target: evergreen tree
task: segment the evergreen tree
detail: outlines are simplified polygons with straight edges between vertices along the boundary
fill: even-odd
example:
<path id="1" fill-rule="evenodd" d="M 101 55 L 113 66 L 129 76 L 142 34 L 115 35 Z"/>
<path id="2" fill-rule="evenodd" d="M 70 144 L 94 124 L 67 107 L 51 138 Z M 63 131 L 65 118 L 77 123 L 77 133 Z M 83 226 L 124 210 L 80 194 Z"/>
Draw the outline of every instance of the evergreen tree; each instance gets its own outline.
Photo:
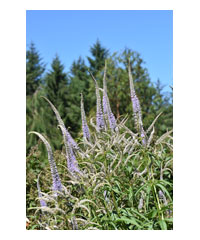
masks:
<path id="1" fill-rule="evenodd" d="M 156 113 L 161 112 L 163 112 L 161 116 L 159 118 L 157 122 L 157 134 L 160 135 L 168 130 L 171 130 L 173 127 L 173 112 L 172 97 L 172 93 L 163 93 L 163 89 L 164 87 L 161 83 L 159 79 L 158 79 L 155 85 L 156 91 L 155 98 L 154 96 L 153 102 L 153 106 L 152 113 L 158 114 Z"/>
<path id="2" fill-rule="evenodd" d="M 26 53 L 26 95 L 33 95 L 34 93 L 41 83 L 42 75 L 43 74 L 45 70 L 45 66 L 41 61 L 39 54 L 36 49 L 34 43 L 31 43 L 30 48 Z"/>
<path id="3" fill-rule="evenodd" d="M 46 74 L 45 79 L 45 95 L 53 104 L 59 112 L 61 117 L 63 120 L 67 128 L 69 125 L 69 120 L 68 115 L 70 111 L 69 110 L 69 98 L 70 100 L 68 85 L 69 84 L 69 80 L 67 75 L 64 71 L 64 66 L 61 62 L 58 56 L 56 54 L 56 56 L 53 60 L 51 66 L 51 70 Z M 54 139 L 53 146 L 57 148 L 61 148 L 62 138 L 59 128 L 58 130 L 56 127 L 58 124 L 55 115 L 47 102 L 45 102 L 46 108 L 45 114 L 46 122 L 48 126 L 51 126 L 46 129 L 46 134 L 53 139 Z M 45 101 L 44 99 L 43 102 Z"/>
<path id="4" fill-rule="evenodd" d="M 55 106 L 58 110 L 64 122 L 67 121 L 67 115 L 69 103 L 68 104 L 69 97 L 69 93 L 68 88 L 69 80 L 67 75 L 64 71 L 64 66 L 61 62 L 57 54 L 56 56 L 53 60 L 51 66 L 52 69 L 46 74 L 45 81 L 45 86 L 46 96 Z"/>
<path id="5" fill-rule="evenodd" d="M 100 87 L 103 83 L 102 78 L 105 64 L 105 60 L 108 58 L 109 54 L 109 50 L 102 46 L 99 40 L 97 39 L 96 43 L 90 48 L 90 52 L 93 58 L 89 57 L 87 57 L 87 58 L 89 62 L 89 68 L 92 73 L 96 79 Z M 93 81 L 89 75 L 89 88 L 88 95 L 87 95 L 89 100 L 88 105 L 86 104 L 84 104 L 90 108 L 90 115 L 94 115 L 95 113 L 96 96 L 95 93 L 95 86 Z"/>
<path id="6" fill-rule="evenodd" d="M 109 54 L 109 50 L 108 50 L 102 46 L 99 40 L 97 40 L 95 44 L 90 48 L 90 52 L 91 52 L 93 58 L 89 57 L 87 57 L 88 60 L 90 65 L 90 69 L 94 76 L 96 76 L 97 72 L 100 71 L 101 71 L 105 64 L 105 61 Z"/>
<path id="7" fill-rule="evenodd" d="M 36 90 L 32 96 L 27 96 L 26 99 L 26 137 L 27 141 L 26 146 L 27 154 L 28 154 L 30 149 L 36 145 L 38 141 L 34 136 L 27 134 L 31 131 L 36 131 L 46 135 L 48 127 L 47 123 L 45 118 L 46 106 L 42 98 L 40 97 L 45 95 L 44 90 L 42 87 Z M 45 148 L 43 147 L 42 146 L 43 153 Z"/>
<path id="8" fill-rule="evenodd" d="M 82 91 L 84 98 L 86 115 L 90 110 L 89 105 L 90 101 L 88 97 L 87 98 L 89 91 L 90 78 L 88 72 L 88 68 L 85 64 L 84 60 L 83 60 L 80 56 L 78 60 L 73 62 L 70 71 L 71 75 L 70 78 L 70 82 L 69 86 L 70 92 L 70 102 L 71 104 L 69 105 L 75 105 L 79 108 L 78 113 L 80 110 L 80 94 Z"/>

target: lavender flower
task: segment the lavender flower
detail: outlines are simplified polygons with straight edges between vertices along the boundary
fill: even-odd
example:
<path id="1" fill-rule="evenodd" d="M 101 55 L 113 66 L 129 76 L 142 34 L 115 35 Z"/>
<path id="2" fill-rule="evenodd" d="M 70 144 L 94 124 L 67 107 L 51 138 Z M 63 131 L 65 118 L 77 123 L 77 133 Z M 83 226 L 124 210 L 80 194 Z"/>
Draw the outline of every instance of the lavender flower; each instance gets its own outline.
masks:
<path id="1" fill-rule="evenodd" d="M 167 201 L 165 196 L 163 192 L 160 190 L 159 190 L 158 194 L 160 199 L 162 200 L 165 206 L 167 205 Z"/>
<path id="2" fill-rule="evenodd" d="M 59 125 L 64 126 L 62 127 L 66 130 L 64 132 L 69 141 L 69 143 L 72 147 L 74 149 L 79 149 L 77 144 L 71 136 L 67 129 L 66 128 L 62 119 L 61 118 L 59 113 L 55 107 L 47 98 L 43 97 L 41 98 L 43 98 L 49 103 L 56 116 L 57 120 L 59 123 Z"/>
<path id="3" fill-rule="evenodd" d="M 133 111 L 134 118 L 137 129 L 140 133 L 140 135 L 142 139 L 142 143 L 145 147 L 146 143 L 146 137 L 145 132 L 143 128 L 142 117 L 140 103 L 135 91 L 133 83 L 133 80 L 131 72 L 130 62 L 129 60 L 129 65 L 128 69 L 129 73 L 130 91 L 132 103 Z"/>
<path id="4" fill-rule="evenodd" d="M 109 100 L 107 93 L 106 76 L 106 72 L 107 66 L 105 61 L 105 66 L 103 82 L 103 108 L 104 114 L 108 120 L 110 127 L 111 130 L 114 130 L 116 127 L 116 120 L 113 113 L 112 113 L 110 105 Z"/>
<path id="5" fill-rule="evenodd" d="M 84 138 L 88 140 L 89 142 L 90 140 L 90 134 L 86 119 L 84 108 L 83 96 L 81 92 L 81 109 L 82 125 L 82 129 Z"/>
<path id="6" fill-rule="evenodd" d="M 147 142 L 145 133 L 143 127 L 141 130 L 141 136 L 140 134 L 141 137 L 143 146 L 146 146 Z"/>
<path id="7" fill-rule="evenodd" d="M 61 125 L 58 126 L 61 128 L 61 129 L 63 136 L 65 146 L 66 150 L 66 154 L 67 164 L 69 171 L 73 174 L 75 172 L 77 172 L 81 174 L 81 171 L 79 170 L 78 163 L 76 159 L 75 155 L 73 151 L 72 145 L 70 143 L 70 139 L 68 135 L 67 135 L 65 131 L 67 130 Z"/>
<path id="8" fill-rule="evenodd" d="M 101 98 L 100 96 L 98 84 L 96 80 L 92 74 L 92 73 L 89 72 L 95 83 L 96 92 L 97 106 L 96 118 L 97 130 L 98 132 L 103 129 L 105 129 L 105 124 L 103 116 L 102 108 L 101 103 Z"/>
<path id="9" fill-rule="evenodd" d="M 57 169 L 56 164 L 54 160 L 52 150 L 50 145 L 46 139 L 39 133 L 35 132 L 31 132 L 29 133 L 33 133 L 37 135 L 44 143 L 47 149 L 49 163 L 50 165 L 51 173 L 53 182 L 52 186 L 52 190 L 56 192 L 55 195 L 56 196 L 57 196 L 59 191 L 61 192 L 63 187 L 62 186 L 61 182 Z"/>
<path id="10" fill-rule="evenodd" d="M 138 208 L 140 211 L 142 209 L 143 205 L 144 201 L 143 203 L 143 198 L 141 197 L 139 201 Z"/>
<path id="11" fill-rule="evenodd" d="M 104 115 L 107 115 L 107 103 L 105 94 L 103 94 L 103 109 Z"/>
<path id="12" fill-rule="evenodd" d="M 41 207 L 46 207 L 47 205 L 45 200 L 42 199 L 41 200 L 42 196 L 39 183 L 39 177 L 38 175 L 37 186 L 38 192 L 38 196 L 40 200 L 40 203 Z"/>

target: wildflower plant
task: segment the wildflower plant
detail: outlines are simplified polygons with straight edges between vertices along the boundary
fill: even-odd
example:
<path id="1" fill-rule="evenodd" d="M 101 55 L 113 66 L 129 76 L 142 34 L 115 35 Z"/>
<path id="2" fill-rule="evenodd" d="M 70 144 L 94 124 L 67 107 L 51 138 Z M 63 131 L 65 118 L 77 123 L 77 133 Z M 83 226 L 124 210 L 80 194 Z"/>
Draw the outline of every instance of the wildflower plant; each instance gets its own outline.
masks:
<path id="1" fill-rule="evenodd" d="M 103 109 L 104 115 L 107 120 L 109 123 L 110 128 L 112 131 L 116 129 L 117 125 L 116 124 L 116 120 L 114 114 L 112 113 L 110 105 L 109 100 L 107 93 L 106 75 L 106 70 L 107 66 L 105 61 L 105 67 L 103 81 Z"/>
<path id="2" fill-rule="evenodd" d="M 97 103 L 96 126 L 90 118 L 90 123 L 93 128 L 89 129 L 86 119 L 83 100 L 83 95 L 81 95 L 81 113 L 83 137 L 77 144 L 68 131 L 54 105 L 48 99 L 44 98 L 50 105 L 56 115 L 59 127 L 63 136 L 63 140 L 65 151 L 55 151 L 54 156 L 49 143 L 40 133 L 34 132 L 43 142 L 47 149 L 50 171 L 44 169 L 40 179 L 41 189 L 39 183 L 39 178 L 36 185 L 30 183 L 38 176 L 28 173 L 28 183 L 31 184 L 29 198 L 35 195 L 35 201 L 37 205 L 31 205 L 28 200 L 27 217 L 29 221 L 28 229 L 75 230 L 156 230 L 160 229 L 164 230 L 173 228 L 172 212 L 173 212 L 173 187 L 172 182 L 173 176 L 172 153 L 173 149 L 172 140 L 172 129 L 160 137 L 155 136 L 156 120 L 160 117 L 160 113 L 155 119 L 146 131 L 143 129 L 141 107 L 133 85 L 130 66 L 128 70 L 130 86 L 130 92 L 133 109 L 135 132 L 131 131 L 126 125 L 128 117 L 116 119 L 112 113 L 108 97 L 108 91 L 106 85 L 106 64 L 103 79 L 103 89 L 99 88 L 97 82 L 92 74 L 91 75 L 95 83 Z M 100 91 L 103 91 L 103 112 L 102 109 Z M 34 156 L 30 155 L 29 159 Z"/>
<path id="3" fill-rule="evenodd" d="M 82 123 L 82 127 L 83 135 L 86 140 L 90 141 L 90 133 L 88 125 L 86 119 L 84 107 L 83 96 L 82 92 L 81 95 L 81 113 Z"/>
<path id="4" fill-rule="evenodd" d="M 101 98 L 98 84 L 96 80 L 91 72 L 89 72 L 93 80 L 94 80 L 96 92 L 96 119 L 97 131 L 100 132 L 100 131 L 105 129 L 106 126 L 105 125 L 103 113 L 102 109 Z"/>

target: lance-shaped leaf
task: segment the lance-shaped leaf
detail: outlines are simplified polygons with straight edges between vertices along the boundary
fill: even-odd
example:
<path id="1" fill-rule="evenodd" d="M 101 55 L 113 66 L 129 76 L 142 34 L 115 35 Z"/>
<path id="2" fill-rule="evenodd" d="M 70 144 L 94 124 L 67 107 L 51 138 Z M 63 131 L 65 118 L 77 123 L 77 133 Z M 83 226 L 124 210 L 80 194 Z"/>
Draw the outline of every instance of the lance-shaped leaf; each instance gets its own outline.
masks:
<path id="1" fill-rule="evenodd" d="M 69 140 L 69 142 L 73 149 L 79 149 L 77 144 L 70 134 L 66 128 L 62 119 L 61 118 L 59 113 L 55 107 L 46 97 L 41 97 L 43 98 L 49 103 L 56 116 L 57 120 L 59 124 L 59 125 L 63 126 L 63 127 L 65 130 L 65 134 L 66 136 Z"/>
<path id="2" fill-rule="evenodd" d="M 61 125 L 58 126 L 62 129 L 61 130 L 63 135 L 64 143 L 66 151 L 67 166 L 68 166 L 69 171 L 73 174 L 75 172 L 77 172 L 81 174 L 81 171 L 79 170 L 78 163 L 74 154 L 71 144 L 69 143 L 69 139 L 67 137 L 66 132 L 65 134 L 66 129 Z"/>
<path id="3" fill-rule="evenodd" d="M 88 140 L 89 142 L 90 140 L 90 133 L 89 128 L 87 124 L 85 113 L 84 106 L 83 98 L 83 94 L 81 92 L 81 111 L 82 125 L 82 129 L 84 138 Z"/>
<path id="4" fill-rule="evenodd" d="M 106 75 L 107 67 L 106 60 L 105 62 L 105 65 L 103 81 L 103 108 L 104 114 L 107 119 L 109 123 L 110 129 L 112 130 L 116 129 L 116 120 L 114 115 L 111 110 L 109 99 L 107 93 Z"/>
<path id="5" fill-rule="evenodd" d="M 98 84 L 96 80 L 90 71 L 89 72 L 91 76 L 94 81 L 96 90 L 96 107 L 97 105 L 96 118 L 97 130 L 98 132 L 103 129 L 105 129 L 105 124 L 103 116 L 102 108 L 101 104 L 101 100 Z"/>
<path id="6" fill-rule="evenodd" d="M 46 147 L 48 155 L 48 158 L 50 166 L 53 183 L 52 186 L 53 191 L 56 191 L 55 195 L 56 197 L 58 193 L 56 192 L 62 191 L 62 186 L 61 182 L 57 169 L 56 164 L 53 157 L 53 153 L 50 145 L 48 142 L 40 133 L 32 131 L 33 132 L 29 132 L 30 135 L 31 133 L 35 134 L 42 140 Z"/>

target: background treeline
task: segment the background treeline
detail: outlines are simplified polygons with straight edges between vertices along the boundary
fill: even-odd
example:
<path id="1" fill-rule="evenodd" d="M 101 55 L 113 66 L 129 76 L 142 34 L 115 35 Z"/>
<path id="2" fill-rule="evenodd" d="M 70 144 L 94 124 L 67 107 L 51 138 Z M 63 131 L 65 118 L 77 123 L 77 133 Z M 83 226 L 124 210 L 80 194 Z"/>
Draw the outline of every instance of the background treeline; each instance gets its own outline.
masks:
<path id="1" fill-rule="evenodd" d="M 102 87 L 102 83 L 105 60 L 107 60 L 107 76 L 108 94 L 113 112 L 117 118 L 124 116 L 128 113 L 129 117 L 127 125 L 130 129 L 134 130 L 134 125 L 132 118 L 132 113 L 127 66 L 129 57 L 131 60 L 132 73 L 134 80 L 136 92 L 140 100 L 143 117 L 144 129 L 147 129 L 156 116 L 161 112 L 163 112 L 156 124 L 156 134 L 160 135 L 172 128 L 172 116 L 173 112 L 172 99 L 172 93 L 163 93 L 163 87 L 159 79 L 155 85 L 151 81 L 147 70 L 144 66 L 144 62 L 139 53 L 125 47 L 124 51 L 111 53 L 97 40 L 95 44 L 90 49 L 91 57 L 87 56 L 88 64 L 86 64 L 84 59 L 80 57 L 73 61 L 69 71 L 65 72 L 63 63 L 60 60 L 58 54 L 52 59 L 51 68 L 47 70 L 33 42 L 31 43 L 26 53 L 26 93 L 27 103 L 26 108 L 27 155 L 32 147 L 36 146 L 38 140 L 32 135 L 28 135 L 28 132 L 33 130 L 41 133 L 49 139 L 51 144 L 54 149 L 61 149 L 62 145 L 62 137 L 59 129 L 56 128 L 57 122 L 53 113 L 48 104 L 41 96 L 46 96 L 55 106 L 58 110 L 66 126 L 69 130 L 73 137 L 77 138 L 82 136 L 81 129 L 80 93 L 83 92 L 85 109 L 87 116 L 95 116 L 96 99 L 94 83 L 89 74 L 88 69 L 91 71 L 98 81 L 100 87 Z"/>

